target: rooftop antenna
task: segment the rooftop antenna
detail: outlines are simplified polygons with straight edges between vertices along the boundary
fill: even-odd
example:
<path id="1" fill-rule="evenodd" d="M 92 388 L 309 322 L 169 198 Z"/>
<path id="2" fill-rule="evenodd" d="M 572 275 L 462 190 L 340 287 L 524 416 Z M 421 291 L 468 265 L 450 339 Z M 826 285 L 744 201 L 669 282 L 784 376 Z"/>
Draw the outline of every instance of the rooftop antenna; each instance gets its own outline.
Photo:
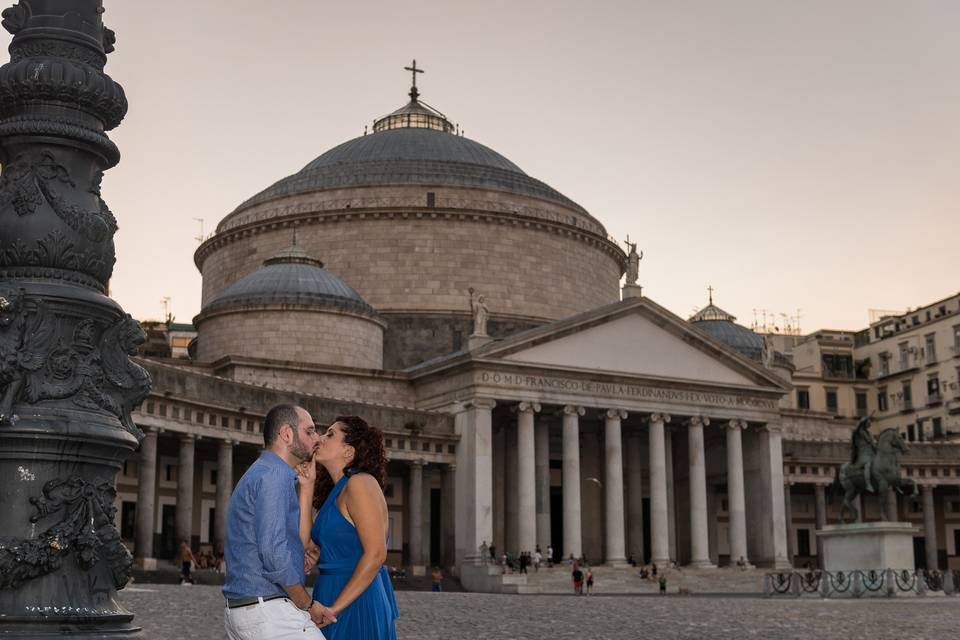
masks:
<path id="1" fill-rule="evenodd" d="M 171 322 L 170 307 L 171 297 L 166 296 L 162 298 L 162 302 L 164 310 L 163 317 L 165 322 Z"/>
<path id="2" fill-rule="evenodd" d="M 199 222 L 200 228 L 200 232 L 199 236 L 195 237 L 196 240 L 201 243 L 204 241 L 204 218 L 196 218 L 195 216 L 194 220 Z"/>
<path id="3" fill-rule="evenodd" d="M 418 69 L 416 65 L 416 60 L 414 59 L 411 67 L 404 67 L 404 69 L 411 72 L 412 76 L 412 87 L 409 96 L 413 102 L 418 102 L 419 92 L 416 85 L 416 73 L 424 73 L 424 69 Z"/>

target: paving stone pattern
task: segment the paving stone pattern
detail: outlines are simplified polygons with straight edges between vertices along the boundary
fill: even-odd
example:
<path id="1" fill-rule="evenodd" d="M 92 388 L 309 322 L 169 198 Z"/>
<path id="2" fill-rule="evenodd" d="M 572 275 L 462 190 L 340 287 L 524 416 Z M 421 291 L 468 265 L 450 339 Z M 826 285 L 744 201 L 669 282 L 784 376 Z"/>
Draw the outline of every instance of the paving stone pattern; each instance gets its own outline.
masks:
<path id="1" fill-rule="evenodd" d="M 397 592 L 401 616 L 398 626 L 400 640 L 581 639 L 634 640 L 641 637 L 734 639 L 751 638 L 801 639 L 841 637 L 886 639 L 955 637 L 960 624 L 960 598 L 930 597 L 849 601 L 810 599 L 765 599 L 753 596 L 719 595 L 669 596 L 616 594 L 585 596 L 563 595 L 520 596 L 456 593 Z M 140 640 L 208 640 L 224 638 L 221 594 L 218 586 L 137 585 L 120 593 L 122 603 L 136 613 L 136 622 L 144 628 Z"/>

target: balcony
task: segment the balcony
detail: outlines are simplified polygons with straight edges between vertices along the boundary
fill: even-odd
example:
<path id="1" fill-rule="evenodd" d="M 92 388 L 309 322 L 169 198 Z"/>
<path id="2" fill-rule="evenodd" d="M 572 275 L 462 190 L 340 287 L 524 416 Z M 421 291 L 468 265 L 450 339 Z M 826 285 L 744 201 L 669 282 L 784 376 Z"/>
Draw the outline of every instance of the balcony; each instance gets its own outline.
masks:
<path id="1" fill-rule="evenodd" d="M 960 394 L 958 396 L 946 401 L 945 406 L 948 413 L 952 415 L 960 414 Z"/>
<path id="2" fill-rule="evenodd" d="M 928 394 L 927 399 L 927 406 L 938 404 L 942 402 L 942 396 L 940 392 L 934 392 Z"/>
<path id="3" fill-rule="evenodd" d="M 956 344 L 950 347 L 951 354 L 952 353 L 953 358 L 960 358 L 960 344 Z"/>

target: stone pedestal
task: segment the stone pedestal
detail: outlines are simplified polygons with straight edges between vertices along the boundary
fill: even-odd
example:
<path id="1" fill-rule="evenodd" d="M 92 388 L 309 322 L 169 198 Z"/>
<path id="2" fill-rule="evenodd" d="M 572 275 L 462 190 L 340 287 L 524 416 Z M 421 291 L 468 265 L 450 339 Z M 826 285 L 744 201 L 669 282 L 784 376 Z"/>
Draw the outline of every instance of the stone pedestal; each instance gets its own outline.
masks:
<path id="1" fill-rule="evenodd" d="M 889 522 L 871 522 L 826 526 L 816 532 L 823 548 L 822 566 L 827 571 L 833 572 L 838 571 L 881 569 L 905 570 L 914 571 L 913 536 L 919 531 L 909 523 Z"/>
<path id="2" fill-rule="evenodd" d="M 625 300 L 631 298 L 637 298 L 642 297 L 642 286 L 634 284 L 627 284 L 622 287 L 622 299 Z"/>

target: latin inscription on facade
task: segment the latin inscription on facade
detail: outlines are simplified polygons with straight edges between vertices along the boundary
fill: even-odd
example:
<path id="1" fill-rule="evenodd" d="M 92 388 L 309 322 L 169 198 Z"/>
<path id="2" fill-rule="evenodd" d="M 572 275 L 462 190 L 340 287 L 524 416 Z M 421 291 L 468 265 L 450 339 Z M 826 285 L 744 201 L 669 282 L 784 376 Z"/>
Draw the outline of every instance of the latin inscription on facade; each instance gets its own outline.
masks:
<path id="1" fill-rule="evenodd" d="M 645 400 L 653 400 L 687 404 L 708 405 L 723 407 L 749 407 L 769 409 L 776 409 L 778 404 L 775 400 L 723 393 L 653 387 L 649 386 L 604 382 L 594 380 L 495 372 L 482 372 L 478 375 L 481 383 L 530 389 L 541 391 L 551 391 Z"/>

